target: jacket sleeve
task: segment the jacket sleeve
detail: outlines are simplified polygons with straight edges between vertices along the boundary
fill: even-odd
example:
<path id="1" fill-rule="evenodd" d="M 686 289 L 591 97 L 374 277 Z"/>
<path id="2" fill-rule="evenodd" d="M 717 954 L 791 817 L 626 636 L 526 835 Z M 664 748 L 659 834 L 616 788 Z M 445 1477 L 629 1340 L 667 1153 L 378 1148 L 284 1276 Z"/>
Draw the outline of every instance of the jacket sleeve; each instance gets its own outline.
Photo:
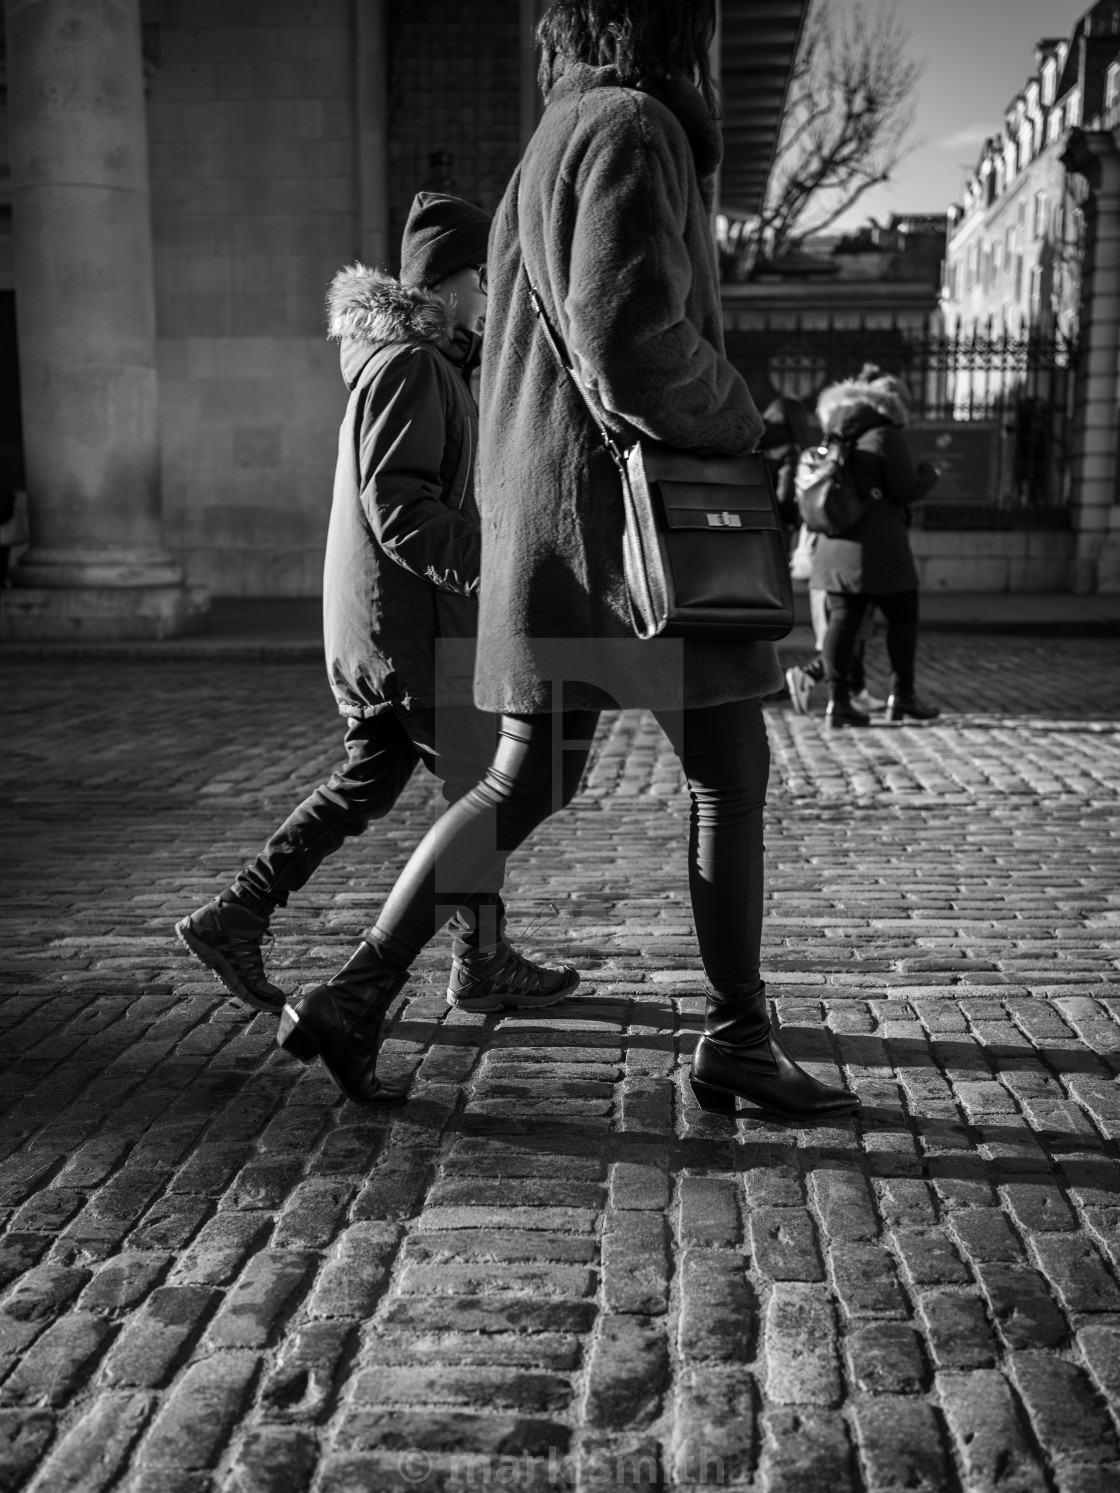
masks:
<path id="1" fill-rule="evenodd" d="M 937 482 L 937 473 L 927 462 L 915 467 L 905 435 L 897 427 L 887 426 L 873 432 L 872 439 L 882 466 L 882 480 L 888 499 L 902 506 L 908 506 L 926 495 Z"/>
<path id="2" fill-rule="evenodd" d="M 479 582 L 481 535 L 465 514 L 445 502 L 440 473 L 445 444 L 446 414 L 438 376 L 430 356 L 413 351 L 387 364 L 371 385 L 361 420 L 359 456 L 362 506 L 378 545 L 391 560 L 443 591 L 476 596 Z"/>
<path id="3" fill-rule="evenodd" d="M 565 311 L 572 354 L 583 380 L 605 411 L 652 438 L 687 449 L 734 455 L 753 448 L 762 430 L 762 422 L 742 377 L 686 316 L 686 301 L 696 272 L 716 275 L 714 245 L 710 265 L 693 267 L 683 235 L 694 165 L 682 130 L 674 137 L 644 101 L 630 100 L 608 129 L 598 129 L 581 163 L 576 186 L 576 209 Z"/>

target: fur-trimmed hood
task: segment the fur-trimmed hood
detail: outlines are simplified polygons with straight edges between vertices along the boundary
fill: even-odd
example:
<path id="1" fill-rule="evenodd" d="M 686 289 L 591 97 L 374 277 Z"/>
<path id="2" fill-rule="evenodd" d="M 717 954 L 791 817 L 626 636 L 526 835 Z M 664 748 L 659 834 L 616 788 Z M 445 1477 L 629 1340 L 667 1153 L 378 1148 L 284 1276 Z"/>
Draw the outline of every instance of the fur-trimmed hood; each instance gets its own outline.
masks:
<path id="1" fill-rule="evenodd" d="M 385 271 L 356 262 L 336 273 L 327 294 L 328 337 L 341 343 L 351 341 L 369 349 L 400 342 L 428 342 L 445 351 L 453 340 L 454 324 L 451 309 L 432 292 L 404 285 Z"/>
<path id="2" fill-rule="evenodd" d="M 817 404 L 817 416 L 825 434 L 844 433 L 859 434 L 864 429 L 884 421 L 901 428 L 908 424 L 908 413 L 903 400 L 896 394 L 880 384 L 851 379 L 842 381 L 828 387 L 819 396 Z"/>

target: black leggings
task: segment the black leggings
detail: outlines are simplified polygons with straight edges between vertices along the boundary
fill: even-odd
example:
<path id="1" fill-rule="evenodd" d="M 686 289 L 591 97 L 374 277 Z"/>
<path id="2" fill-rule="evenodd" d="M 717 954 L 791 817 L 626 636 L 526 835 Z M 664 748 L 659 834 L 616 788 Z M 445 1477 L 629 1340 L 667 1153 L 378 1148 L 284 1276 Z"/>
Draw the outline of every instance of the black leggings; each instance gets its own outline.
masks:
<path id="1" fill-rule="evenodd" d="M 918 633 L 919 594 L 916 590 L 880 595 L 828 592 L 829 623 L 822 650 L 826 676 L 831 687 L 843 686 L 848 681 L 862 621 L 868 608 L 873 605 L 877 606 L 886 620 L 886 648 L 892 671 L 892 693 L 906 695 L 913 693 Z"/>
<path id="2" fill-rule="evenodd" d="M 507 856 L 550 814 L 572 802 L 586 764 L 598 718 L 596 710 L 551 715 L 506 716 L 502 720 L 495 759 L 480 783 L 446 811 L 420 843 L 395 885 L 376 924 L 365 936 L 389 962 L 406 969 L 466 895 L 498 885 Z M 686 770 L 692 802 L 688 850 L 689 888 L 700 952 L 709 982 L 720 987 L 758 982 L 763 904 L 763 814 L 769 767 L 769 745 L 759 701 L 751 700 L 680 712 L 654 711 Z"/>

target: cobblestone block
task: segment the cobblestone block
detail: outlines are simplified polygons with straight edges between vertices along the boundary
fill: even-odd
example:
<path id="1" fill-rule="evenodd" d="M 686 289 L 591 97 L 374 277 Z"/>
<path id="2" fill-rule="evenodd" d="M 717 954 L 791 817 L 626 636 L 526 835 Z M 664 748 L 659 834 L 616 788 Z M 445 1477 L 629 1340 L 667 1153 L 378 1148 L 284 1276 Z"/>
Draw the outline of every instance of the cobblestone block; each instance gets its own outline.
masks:
<path id="1" fill-rule="evenodd" d="M 326 1247 L 334 1237 L 355 1191 L 351 1183 L 333 1179 L 312 1178 L 301 1183 L 294 1189 L 277 1222 L 271 1243 L 275 1249 L 314 1249 Z"/>
<path id="2" fill-rule="evenodd" d="M 378 1364 L 430 1364 L 435 1361 L 458 1365 L 478 1365 L 492 1367 L 527 1367 L 559 1372 L 572 1371 L 579 1367 L 582 1359 L 582 1347 L 579 1339 L 572 1334 L 538 1333 L 519 1335 L 504 1334 L 444 1333 L 437 1338 L 379 1332 L 371 1344 L 372 1354 L 368 1356 Z"/>
<path id="3" fill-rule="evenodd" d="M 304 1493 L 310 1485 L 319 1457 L 319 1448 L 315 1437 L 307 1431 L 294 1427 L 263 1426 L 249 1431 L 235 1447 L 229 1472 L 223 1484 L 223 1493 Z"/>
<path id="4" fill-rule="evenodd" d="M 993 1263 L 1014 1263 L 1024 1261 L 1023 1247 L 1012 1231 L 1003 1212 L 994 1208 L 977 1208 L 957 1211 L 949 1215 L 948 1222 L 962 1249 L 974 1265 Z"/>
<path id="5" fill-rule="evenodd" d="M 811 1195 L 821 1221 L 823 1230 L 830 1239 L 849 1242 L 866 1242 L 876 1238 L 880 1229 L 874 1203 L 862 1174 L 856 1169 L 818 1168 L 811 1174 Z"/>
<path id="6" fill-rule="evenodd" d="M 207 1222 L 174 1267 L 171 1279 L 173 1284 L 203 1284 L 224 1285 L 236 1276 L 244 1262 L 270 1229 L 272 1221 L 268 1215 L 227 1213 L 218 1215 Z"/>
<path id="7" fill-rule="evenodd" d="M 568 1454 L 572 1433 L 563 1423 L 512 1414 L 479 1414 L 450 1409 L 406 1411 L 372 1410 L 365 1406 L 347 1404 L 332 1442 L 342 1452 L 421 1450 L 434 1460 L 455 1456 L 493 1458 L 499 1465 L 475 1464 L 476 1482 L 485 1487 L 481 1479 L 489 1473 L 495 1482 L 503 1458 L 541 1459 L 547 1464 L 551 1456 L 556 1467 Z M 458 1486 L 468 1485 L 473 1463 L 464 1461 Z M 419 1459 L 404 1464 L 409 1471 L 422 1471 L 424 1463 Z M 364 1486 L 336 1481 L 332 1486 Z M 507 1481 L 516 1487 L 512 1474 Z"/>
<path id="8" fill-rule="evenodd" d="M 825 1277 L 816 1243 L 815 1232 L 811 1216 L 806 1209 L 765 1207 L 751 1210 L 748 1219 L 750 1245 L 755 1267 L 763 1276 L 776 1281 L 820 1281 Z"/>
<path id="9" fill-rule="evenodd" d="M 392 1220 L 412 1217 L 418 1210 L 418 1203 L 425 1193 L 429 1179 L 427 1168 L 422 1166 L 410 1170 L 389 1166 L 375 1166 L 349 1212 L 355 1221 Z"/>
<path id="10" fill-rule="evenodd" d="M 108 1386 L 135 1386 L 155 1388 L 163 1383 L 194 1341 L 204 1320 L 217 1300 L 217 1293 L 208 1287 L 183 1285 L 156 1288 L 147 1299 L 141 1311 L 132 1316 L 115 1342 L 100 1372 L 100 1378 Z"/>
<path id="11" fill-rule="evenodd" d="M 283 1418 L 316 1418 L 321 1416 L 330 1402 L 340 1361 L 347 1352 L 353 1337 L 353 1324 L 346 1321 L 304 1323 L 284 1340 L 278 1360 L 267 1373 L 261 1392 L 261 1401 L 271 1415 Z"/>
<path id="12" fill-rule="evenodd" d="M 351 1399 L 354 1404 L 374 1406 L 441 1405 L 458 1408 L 509 1410 L 536 1415 L 563 1412 L 571 1400 L 571 1389 L 567 1379 L 561 1375 L 476 1366 L 460 1369 L 443 1366 L 401 1367 L 362 1369 L 352 1380 Z"/>
<path id="13" fill-rule="evenodd" d="M 169 1180 L 167 1192 L 193 1194 L 215 1198 L 220 1197 L 226 1190 L 231 1180 L 246 1160 L 246 1148 L 239 1145 L 217 1145 L 203 1142 Z"/>
<path id="14" fill-rule="evenodd" d="M 945 1291 L 931 1291 L 920 1295 L 918 1306 L 933 1362 L 940 1369 L 986 1368 L 996 1361 L 998 1348 L 982 1303 L 974 1296 Z"/>
<path id="15" fill-rule="evenodd" d="M 1091 1324 L 1078 1329 L 1077 1343 L 1085 1363 L 1100 1391 L 1111 1404 L 1120 1403 L 1120 1325 Z"/>
<path id="16" fill-rule="evenodd" d="M 710 1360 L 725 1362 L 748 1362 L 751 1356 L 755 1322 L 754 1300 L 747 1280 L 742 1254 L 729 1250 L 687 1249 L 681 1259 L 680 1312 L 678 1334 L 679 1352 L 685 1361 Z"/>
<path id="17" fill-rule="evenodd" d="M 669 1273 L 668 1239 L 664 1217 L 657 1214 L 640 1211 L 609 1211 L 605 1218 L 602 1239 L 603 1298 L 608 1312 L 656 1315 L 664 1313 L 668 1307 Z"/>
<path id="18" fill-rule="evenodd" d="M 251 1258 L 206 1331 L 202 1350 L 264 1347 L 269 1340 L 278 1317 L 283 1313 L 293 1295 L 301 1289 L 314 1260 L 306 1254 L 284 1251 L 262 1250 Z"/>
<path id="19" fill-rule="evenodd" d="M 396 1288 L 402 1295 L 469 1295 L 510 1292 L 532 1294 L 541 1297 L 579 1297 L 594 1294 L 598 1282 L 589 1270 L 567 1265 L 478 1261 L 451 1265 L 428 1266 L 408 1263 L 401 1272 Z"/>
<path id="20" fill-rule="evenodd" d="M 10 1283 L 36 1264 L 45 1252 L 50 1239 L 33 1234 L 7 1233 L 0 1240 L 0 1291 L 4 1290 Z"/>
<path id="21" fill-rule="evenodd" d="M 1082 1369 L 1053 1355 L 1036 1352 L 1024 1352 L 1011 1355 L 1011 1372 L 1029 1413 L 1035 1432 L 1047 1455 L 1059 1464 L 1079 1463 L 1112 1467 L 1120 1478 L 1120 1446 L 1109 1413 Z"/>
<path id="22" fill-rule="evenodd" d="M 387 1328 L 421 1333 L 458 1331 L 492 1333 L 511 1332 L 589 1332 L 595 1320 L 596 1304 L 587 1300 L 551 1300 L 538 1298 L 448 1294 L 444 1297 L 391 1298 L 379 1310 L 379 1323 Z"/>
<path id="23" fill-rule="evenodd" d="M 99 1395 L 56 1445 L 41 1466 L 31 1486 L 35 1493 L 101 1493 L 112 1486 L 125 1459 L 142 1430 L 151 1410 L 153 1397 L 138 1393 L 117 1393 Z"/>
<path id="24" fill-rule="evenodd" d="M 667 1209 L 669 1200 L 668 1174 L 663 1167 L 653 1164 L 629 1162 L 617 1162 L 611 1167 L 610 1182 L 610 1206 L 617 1210 L 652 1210 L 661 1211 Z"/>
<path id="25" fill-rule="evenodd" d="M 276 1159 L 251 1161 L 243 1167 L 222 1198 L 219 1206 L 223 1209 L 276 1211 L 282 1207 L 301 1178 L 305 1164 L 304 1157 L 287 1157 Z"/>
<path id="26" fill-rule="evenodd" d="M 882 1396 L 854 1401 L 853 1410 L 859 1452 L 869 1490 L 911 1490 L 915 1493 L 939 1493 L 950 1484 L 949 1463 L 936 1419 L 931 1408 L 922 1401 L 912 1397 Z"/>
<path id="27" fill-rule="evenodd" d="M 1063 1343 L 1067 1335 L 1066 1323 L 1046 1289 L 1043 1277 L 1029 1267 L 1010 1264 L 978 1265 L 977 1273 L 1001 1337 L 1009 1349 L 1053 1347 Z"/>
<path id="28" fill-rule="evenodd" d="M 919 1337 L 910 1326 L 887 1321 L 875 1321 L 864 1324 L 848 1334 L 844 1341 L 852 1384 L 858 1392 L 868 1394 L 913 1394 L 921 1391 L 926 1375 Z"/>
<path id="29" fill-rule="evenodd" d="M 923 1230 L 897 1230 L 892 1233 L 891 1240 L 901 1260 L 907 1280 L 914 1287 L 970 1283 L 971 1278 L 968 1269 L 961 1260 L 944 1230 L 934 1228 Z"/>
<path id="30" fill-rule="evenodd" d="M 1047 1482 L 1043 1469 L 1039 1466 L 1013 1396 L 1003 1375 L 995 1370 L 980 1370 L 967 1374 L 938 1374 L 937 1390 L 970 1493 L 993 1493 L 999 1489 L 1015 1488 L 1026 1493 L 1045 1493 Z"/>
<path id="31" fill-rule="evenodd" d="M 825 1488 L 841 1493 L 849 1493 L 856 1485 L 853 1479 L 853 1455 L 844 1420 L 838 1412 L 800 1406 L 796 1408 L 771 1408 L 763 1416 L 764 1438 L 761 1469 L 763 1486 L 771 1493 L 820 1493 Z"/>
<path id="32" fill-rule="evenodd" d="M 54 1433 L 55 1416 L 46 1409 L 0 1409 L 0 1486 L 6 1490 L 17 1488 L 40 1460 Z"/>
<path id="33" fill-rule="evenodd" d="M 756 1394 L 752 1382 L 739 1374 L 706 1367 L 691 1366 L 681 1375 L 677 1394 L 672 1441 L 672 1470 L 676 1482 L 687 1486 L 732 1486 L 750 1479 L 756 1430 Z"/>
<path id="34" fill-rule="evenodd" d="M 610 1314 L 603 1314 L 590 1353 L 583 1419 L 588 1427 L 603 1430 L 636 1431 L 650 1425 L 657 1415 L 668 1380 L 669 1367 L 667 1346 L 662 1333 L 639 1317 Z"/>
<path id="35" fill-rule="evenodd" d="M 1030 1179 L 1005 1183 L 1000 1190 L 1009 1213 L 1020 1230 L 1029 1233 L 1054 1232 L 1067 1232 L 1076 1227 L 1076 1219 L 1064 1200 L 1056 1178 Z"/>
<path id="36" fill-rule="evenodd" d="M 22 1276 L 11 1289 L 0 1308 L 0 1361 L 20 1353 L 58 1316 L 62 1313 L 90 1278 L 89 1270 L 49 1264 L 35 1267 Z"/>
<path id="37" fill-rule="evenodd" d="M 369 1317 L 385 1285 L 399 1241 L 400 1230 L 396 1225 L 374 1222 L 351 1224 L 341 1236 L 334 1252 L 319 1273 L 307 1304 L 307 1314 L 312 1317 Z"/>
<path id="38" fill-rule="evenodd" d="M 56 1321 L 25 1353 L 0 1390 L 0 1404 L 33 1404 L 57 1406 L 65 1404 L 75 1386 L 81 1379 L 87 1364 L 97 1356 L 111 1329 L 102 1317 L 74 1310 Z"/>
<path id="39" fill-rule="evenodd" d="M 1120 1310 L 1120 1290 L 1097 1250 L 1084 1234 L 1040 1234 L 1031 1239 L 1031 1252 L 1041 1271 L 1057 1293 L 1067 1312 L 1103 1312 Z"/>
<path id="40" fill-rule="evenodd" d="M 927 1182 L 903 1177 L 884 1177 L 876 1180 L 875 1188 L 878 1211 L 883 1223 L 889 1227 L 923 1226 L 937 1223 L 937 1207 L 932 1190 Z"/>
<path id="41" fill-rule="evenodd" d="M 743 1151 L 743 1180 L 748 1207 L 752 1212 L 765 1208 L 801 1208 L 805 1202 L 805 1193 L 796 1147 L 744 1146 Z"/>
<path id="42" fill-rule="evenodd" d="M 678 1238 L 682 1247 L 705 1246 L 715 1248 L 738 1244 L 741 1233 L 735 1185 L 731 1182 L 715 1178 L 684 1176 L 679 1186 Z"/>
<path id="43" fill-rule="evenodd" d="M 815 1405 L 829 1407 L 839 1404 L 842 1397 L 841 1383 L 836 1351 L 836 1327 L 833 1309 L 826 1292 L 820 1288 L 780 1283 L 773 1287 L 765 1311 L 762 1350 L 766 1373 L 765 1389 L 767 1400 L 780 1405 Z"/>
<path id="44" fill-rule="evenodd" d="M 228 1440 L 252 1386 L 259 1364 L 258 1355 L 243 1351 L 218 1354 L 190 1365 L 176 1382 L 151 1425 L 136 1455 L 140 1469 L 169 1468 L 173 1471 L 206 1471 Z"/>
<path id="45" fill-rule="evenodd" d="M 835 1293 L 848 1317 L 885 1316 L 906 1316 L 906 1304 L 896 1276 L 893 1261 L 878 1247 L 866 1244 L 836 1243 L 829 1248 L 828 1257 Z"/>

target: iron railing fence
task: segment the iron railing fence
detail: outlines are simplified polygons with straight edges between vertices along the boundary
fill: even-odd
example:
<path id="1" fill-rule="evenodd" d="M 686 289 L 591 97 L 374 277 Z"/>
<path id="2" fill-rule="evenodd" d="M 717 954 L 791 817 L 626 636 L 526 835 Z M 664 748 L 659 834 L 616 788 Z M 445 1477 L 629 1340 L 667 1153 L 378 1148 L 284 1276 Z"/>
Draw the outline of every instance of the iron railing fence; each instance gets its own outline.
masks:
<path id="1" fill-rule="evenodd" d="M 728 356 L 744 375 L 761 408 L 778 392 L 802 399 L 811 415 L 821 389 L 840 379 L 854 377 L 869 363 L 901 378 L 909 391 L 915 442 L 921 434 L 951 444 L 956 432 L 963 447 L 966 428 L 972 452 L 986 451 L 983 474 L 947 501 L 979 503 L 1005 510 L 1065 508 L 1071 500 L 1070 457 L 1078 346 L 1075 339 L 1059 331 L 1011 332 L 993 323 L 947 332 L 934 321 L 926 325 L 815 323 L 785 320 L 726 332 Z"/>

